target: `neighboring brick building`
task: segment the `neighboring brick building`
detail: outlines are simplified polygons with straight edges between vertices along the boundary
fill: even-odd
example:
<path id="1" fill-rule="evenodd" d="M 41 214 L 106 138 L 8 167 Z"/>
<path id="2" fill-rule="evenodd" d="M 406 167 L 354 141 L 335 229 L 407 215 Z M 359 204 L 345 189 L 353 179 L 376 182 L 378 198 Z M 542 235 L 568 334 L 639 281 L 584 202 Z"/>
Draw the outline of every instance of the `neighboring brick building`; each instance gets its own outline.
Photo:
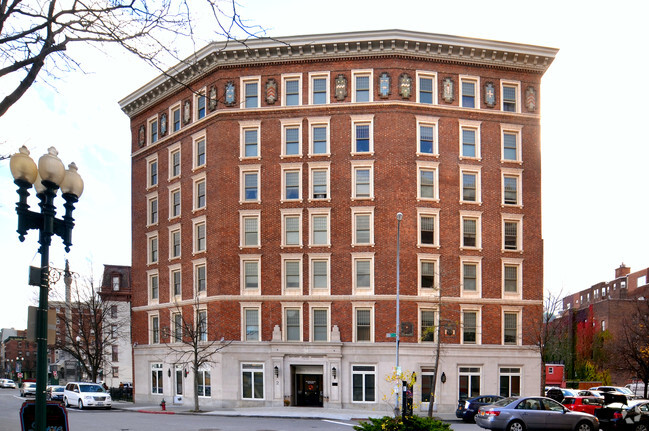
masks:
<path id="1" fill-rule="evenodd" d="M 2 366 L 3 376 L 15 380 L 17 384 L 24 379 L 33 379 L 36 375 L 37 347 L 35 342 L 31 342 L 26 339 L 27 330 L 17 330 L 15 335 L 11 335 L 2 340 L 2 344 L 1 348 L 2 354 Z"/>
<path id="2" fill-rule="evenodd" d="M 132 144 L 133 337 L 136 399 L 151 402 L 180 394 L 193 396 L 193 372 L 184 364 L 175 364 L 179 319 L 191 316 L 204 323 L 205 339 L 234 341 L 200 370 L 201 405 L 221 406 L 296 405 L 393 409 L 392 385 L 385 380 L 395 365 L 395 329 L 397 212 L 403 213 L 400 232 L 401 369 L 418 373 L 414 399 L 427 409 L 427 391 L 435 374 L 435 325 L 444 326 L 438 376 L 445 374 L 446 382 L 437 384 L 438 411 L 454 411 L 459 395 L 496 392 L 539 394 L 541 375 L 540 359 L 528 327 L 540 321 L 543 299 L 543 250 L 541 226 L 540 81 L 558 51 L 551 48 L 442 35 L 392 30 L 252 40 L 244 45 L 232 42 L 211 44 L 198 52 L 196 66 L 178 65 L 119 102 L 131 120 Z"/>

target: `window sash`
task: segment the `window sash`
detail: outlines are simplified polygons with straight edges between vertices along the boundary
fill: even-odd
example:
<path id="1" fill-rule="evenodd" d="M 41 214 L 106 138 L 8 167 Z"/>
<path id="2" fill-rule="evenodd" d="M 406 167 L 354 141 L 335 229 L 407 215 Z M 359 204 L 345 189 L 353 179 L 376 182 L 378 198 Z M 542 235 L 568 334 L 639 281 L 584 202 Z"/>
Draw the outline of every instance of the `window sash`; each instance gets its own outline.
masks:
<path id="1" fill-rule="evenodd" d="M 328 261 L 321 261 L 317 260 L 312 262 L 313 280 L 313 289 L 326 289 L 328 286 Z"/>
<path id="2" fill-rule="evenodd" d="M 328 315 L 327 310 L 313 310 L 313 331 L 314 329 L 313 338 L 314 341 L 328 341 Z"/>
<path id="3" fill-rule="evenodd" d="M 462 155 L 466 157 L 476 157 L 476 130 L 472 129 L 468 129 L 462 128 Z"/>
<path id="4" fill-rule="evenodd" d="M 503 133 L 503 156 L 505 160 L 517 161 L 517 135 L 512 133 Z"/>
<path id="5" fill-rule="evenodd" d="M 370 77 L 366 75 L 356 76 L 355 79 L 356 86 L 355 89 L 356 94 L 355 101 L 358 102 L 369 102 L 370 98 Z"/>
<path id="6" fill-rule="evenodd" d="M 463 219 L 463 246 L 468 247 L 477 247 L 477 220 L 473 219 Z"/>
<path id="7" fill-rule="evenodd" d="M 259 310 L 255 309 L 245 309 L 245 314 L 246 336 L 246 341 L 259 341 Z"/>
<path id="8" fill-rule="evenodd" d="M 371 310 L 367 309 L 356 309 L 356 341 L 371 341 Z"/>
<path id="9" fill-rule="evenodd" d="M 196 144 L 196 166 L 200 166 L 204 165 L 206 160 L 205 159 L 206 152 L 205 147 L 205 140 L 201 139 Z"/>
<path id="10" fill-rule="evenodd" d="M 312 128 L 313 140 L 313 154 L 327 154 L 327 126 L 315 126 Z"/>
<path id="11" fill-rule="evenodd" d="M 244 246 L 258 246 L 258 217 L 244 217 Z"/>
<path id="12" fill-rule="evenodd" d="M 431 126 L 425 126 L 421 125 L 420 128 L 420 136 L 419 151 L 422 153 L 433 154 L 434 132 L 434 128 Z"/>
<path id="13" fill-rule="evenodd" d="M 255 171 L 251 173 L 244 173 L 244 200 L 249 201 L 254 201 L 258 200 L 258 175 Z"/>
<path id="14" fill-rule="evenodd" d="M 464 81 L 462 84 L 462 106 L 464 107 L 475 108 L 475 82 L 468 82 Z"/>
<path id="15" fill-rule="evenodd" d="M 420 77 L 419 82 L 419 103 L 432 104 L 433 102 L 433 79 L 426 77 Z"/>
<path id="16" fill-rule="evenodd" d="M 300 218 L 297 216 L 286 216 L 285 219 L 285 245 L 299 245 L 299 235 L 300 225 L 299 227 Z"/>
<path id="17" fill-rule="evenodd" d="M 370 152 L 370 124 L 357 124 L 355 127 L 355 152 Z"/>
<path id="18" fill-rule="evenodd" d="M 300 341 L 300 309 L 285 309 L 286 323 L 286 341 Z"/>
<path id="19" fill-rule="evenodd" d="M 518 250 L 518 244 L 517 240 L 518 236 L 518 222 L 505 222 L 504 229 L 504 242 L 505 240 L 504 248 L 508 250 Z"/>
<path id="20" fill-rule="evenodd" d="M 355 197 L 370 197 L 370 169 L 366 168 L 355 169 Z"/>
<path id="21" fill-rule="evenodd" d="M 245 157 L 254 157 L 258 156 L 258 133 L 257 129 L 250 129 L 244 131 L 244 153 Z"/>
<path id="22" fill-rule="evenodd" d="M 299 199 L 299 171 L 286 171 L 285 174 L 285 199 L 290 200 Z"/>
<path id="23" fill-rule="evenodd" d="M 518 266 L 504 265 L 504 288 L 505 292 L 513 293 L 517 292 L 518 288 Z"/>
<path id="24" fill-rule="evenodd" d="M 504 203 L 511 205 L 516 205 L 518 200 L 518 195 L 517 191 L 518 185 L 518 177 L 509 177 L 505 176 L 504 179 Z"/>
<path id="25" fill-rule="evenodd" d="M 463 173 L 462 177 L 463 189 L 463 201 L 476 202 L 477 182 L 477 175 L 473 173 Z"/>
<path id="26" fill-rule="evenodd" d="M 370 244 L 371 238 L 371 215 L 367 214 L 356 214 L 355 217 L 355 244 Z"/>
<path id="27" fill-rule="evenodd" d="M 503 110 L 509 112 L 516 112 L 516 87 L 504 85 L 502 90 L 503 104 Z"/>
<path id="28" fill-rule="evenodd" d="M 328 242 L 328 216 L 312 216 L 313 230 L 313 235 L 312 244 L 317 245 L 326 245 Z"/>
<path id="29" fill-rule="evenodd" d="M 245 108 L 258 108 L 258 82 L 249 82 L 245 84 Z"/>
<path id="30" fill-rule="evenodd" d="M 285 80 L 285 100 L 286 106 L 295 106 L 300 104 L 299 97 L 299 80 L 297 79 Z"/>
<path id="31" fill-rule="evenodd" d="M 513 313 L 504 313 L 504 344 L 517 344 L 517 314 Z"/>
<path id="32" fill-rule="evenodd" d="M 477 291 L 477 265 L 473 263 L 464 263 L 463 266 L 463 288 L 465 291 L 469 291 L 473 292 Z"/>
<path id="33" fill-rule="evenodd" d="M 313 78 L 312 82 L 313 92 L 313 97 L 312 104 L 327 104 L 327 78 Z"/>
<path id="34" fill-rule="evenodd" d="M 421 264 L 421 281 L 420 279 L 422 289 L 431 289 L 435 287 L 435 261 L 421 261 L 420 266 Z"/>
<path id="35" fill-rule="evenodd" d="M 420 169 L 420 198 L 429 198 L 431 199 L 435 197 L 435 192 L 434 171 L 427 169 Z"/>
<path id="36" fill-rule="evenodd" d="M 313 199 L 325 199 L 328 197 L 327 182 L 327 170 L 312 170 L 313 190 Z"/>
<path id="37" fill-rule="evenodd" d="M 201 292 L 206 291 L 206 268 L 204 265 L 200 265 L 196 267 L 196 282 L 197 286 L 196 287 L 198 292 Z"/>
<path id="38" fill-rule="evenodd" d="M 371 262 L 368 260 L 359 260 L 361 259 L 355 261 L 356 277 L 356 288 L 371 288 Z"/>
<path id="39" fill-rule="evenodd" d="M 435 244 L 435 216 L 420 216 L 420 239 L 422 244 L 426 244 L 430 245 Z"/>
<path id="40" fill-rule="evenodd" d="M 257 289 L 259 286 L 259 269 L 257 261 L 245 261 L 244 264 L 244 288 L 249 289 Z"/>
<path id="41" fill-rule="evenodd" d="M 422 341 L 435 341 L 435 310 L 421 310 L 420 314 L 421 318 L 421 322 L 420 335 Z"/>
<path id="42" fill-rule="evenodd" d="M 285 128 L 285 151 L 286 155 L 299 155 L 299 128 L 295 127 Z"/>
<path id="43" fill-rule="evenodd" d="M 296 288 L 300 288 L 300 261 L 296 260 L 286 260 L 285 263 L 285 286 L 287 289 Z"/>
<path id="44" fill-rule="evenodd" d="M 477 337 L 477 312 L 463 312 L 463 343 L 476 343 Z"/>

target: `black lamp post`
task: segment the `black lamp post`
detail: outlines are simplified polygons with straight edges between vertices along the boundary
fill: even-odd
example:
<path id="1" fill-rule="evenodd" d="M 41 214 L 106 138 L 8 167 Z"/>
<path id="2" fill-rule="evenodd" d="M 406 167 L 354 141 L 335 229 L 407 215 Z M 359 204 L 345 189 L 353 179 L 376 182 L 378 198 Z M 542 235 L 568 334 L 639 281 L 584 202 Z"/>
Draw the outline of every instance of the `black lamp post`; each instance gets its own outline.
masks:
<path id="1" fill-rule="evenodd" d="M 74 226 L 72 215 L 74 205 L 83 192 L 83 182 L 74 163 L 70 163 L 68 171 L 57 156 L 58 152 L 54 147 L 50 147 L 47 153 L 40 158 L 37 165 L 29 156 L 29 150 L 23 145 L 17 153 L 11 156 L 10 167 L 14 182 L 18 187 L 19 200 L 16 205 L 16 211 L 18 215 L 18 231 L 20 242 L 24 241 L 27 231 L 33 229 L 39 230 L 39 239 L 41 259 L 41 270 L 36 334 L 37 350 L 36 390 L 35 410 L 36 431 L 46 431 L 46 386 L 48 374 L 47 365 L 47 324 L 49 277 L 49 248 L 52 236 L 56 235 L 62 238 L 66 252 L 70 251 L 72 230 Z M 65 213 L 61 220 L 56 217 L 56 209 L 54 205 L 54 199 L 60 187 L 65 201 Z M 40 213 L 30 210 L 27 201 L 32 184 L 36 190 L 36 194 L 40 201 Z"/>

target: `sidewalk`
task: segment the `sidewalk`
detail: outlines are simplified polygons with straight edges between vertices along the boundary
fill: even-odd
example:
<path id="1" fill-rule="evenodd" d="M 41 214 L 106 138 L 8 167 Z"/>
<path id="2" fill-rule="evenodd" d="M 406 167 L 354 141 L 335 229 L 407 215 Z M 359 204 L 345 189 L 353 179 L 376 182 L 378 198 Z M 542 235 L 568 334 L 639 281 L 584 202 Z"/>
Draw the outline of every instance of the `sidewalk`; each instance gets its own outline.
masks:
<path id="1" fill-rule="evenodd" d="M 115 409 L 152 414 L 175 414 L 198 415 L 231 416 L 287 418 L 341 420 L 363 420 L 369 418 L 379 418 L 388 415 L 392 415 L 392 411 L 376 411 L 352 409 L 340 409 L 305 407 L 250 407 L 213 409 L 197 413 L 190 411 L 190 407 L 185 405 L 181 406 L 168 403 L 164 412 L 159 405 L 142 404 L 116 401 L 111 406 Z M 434 415 L 444 421 L 457 421 L 453 413 Z"/>

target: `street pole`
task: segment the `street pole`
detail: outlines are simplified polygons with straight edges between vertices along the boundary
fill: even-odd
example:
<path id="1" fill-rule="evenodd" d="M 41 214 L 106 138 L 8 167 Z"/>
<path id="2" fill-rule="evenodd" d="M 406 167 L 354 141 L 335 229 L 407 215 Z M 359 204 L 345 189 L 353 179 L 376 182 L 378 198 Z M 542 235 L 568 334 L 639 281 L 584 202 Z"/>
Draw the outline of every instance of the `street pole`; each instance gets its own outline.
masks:
<path id="1" fill-rule="evenodd" d="M 397 220 L 397 246 L 396 269 L 396 366 L 395 373 L 398 379 L 397 384 L 395 405 L 394 412 L 396 418 L 399 414 L 399 398 L 401 390 L 401 382 L 399 376 L 399 355 L 400 333 L 400 289 L 400 225 L 403 215 L 400 211 L 396 214 Z"/>

